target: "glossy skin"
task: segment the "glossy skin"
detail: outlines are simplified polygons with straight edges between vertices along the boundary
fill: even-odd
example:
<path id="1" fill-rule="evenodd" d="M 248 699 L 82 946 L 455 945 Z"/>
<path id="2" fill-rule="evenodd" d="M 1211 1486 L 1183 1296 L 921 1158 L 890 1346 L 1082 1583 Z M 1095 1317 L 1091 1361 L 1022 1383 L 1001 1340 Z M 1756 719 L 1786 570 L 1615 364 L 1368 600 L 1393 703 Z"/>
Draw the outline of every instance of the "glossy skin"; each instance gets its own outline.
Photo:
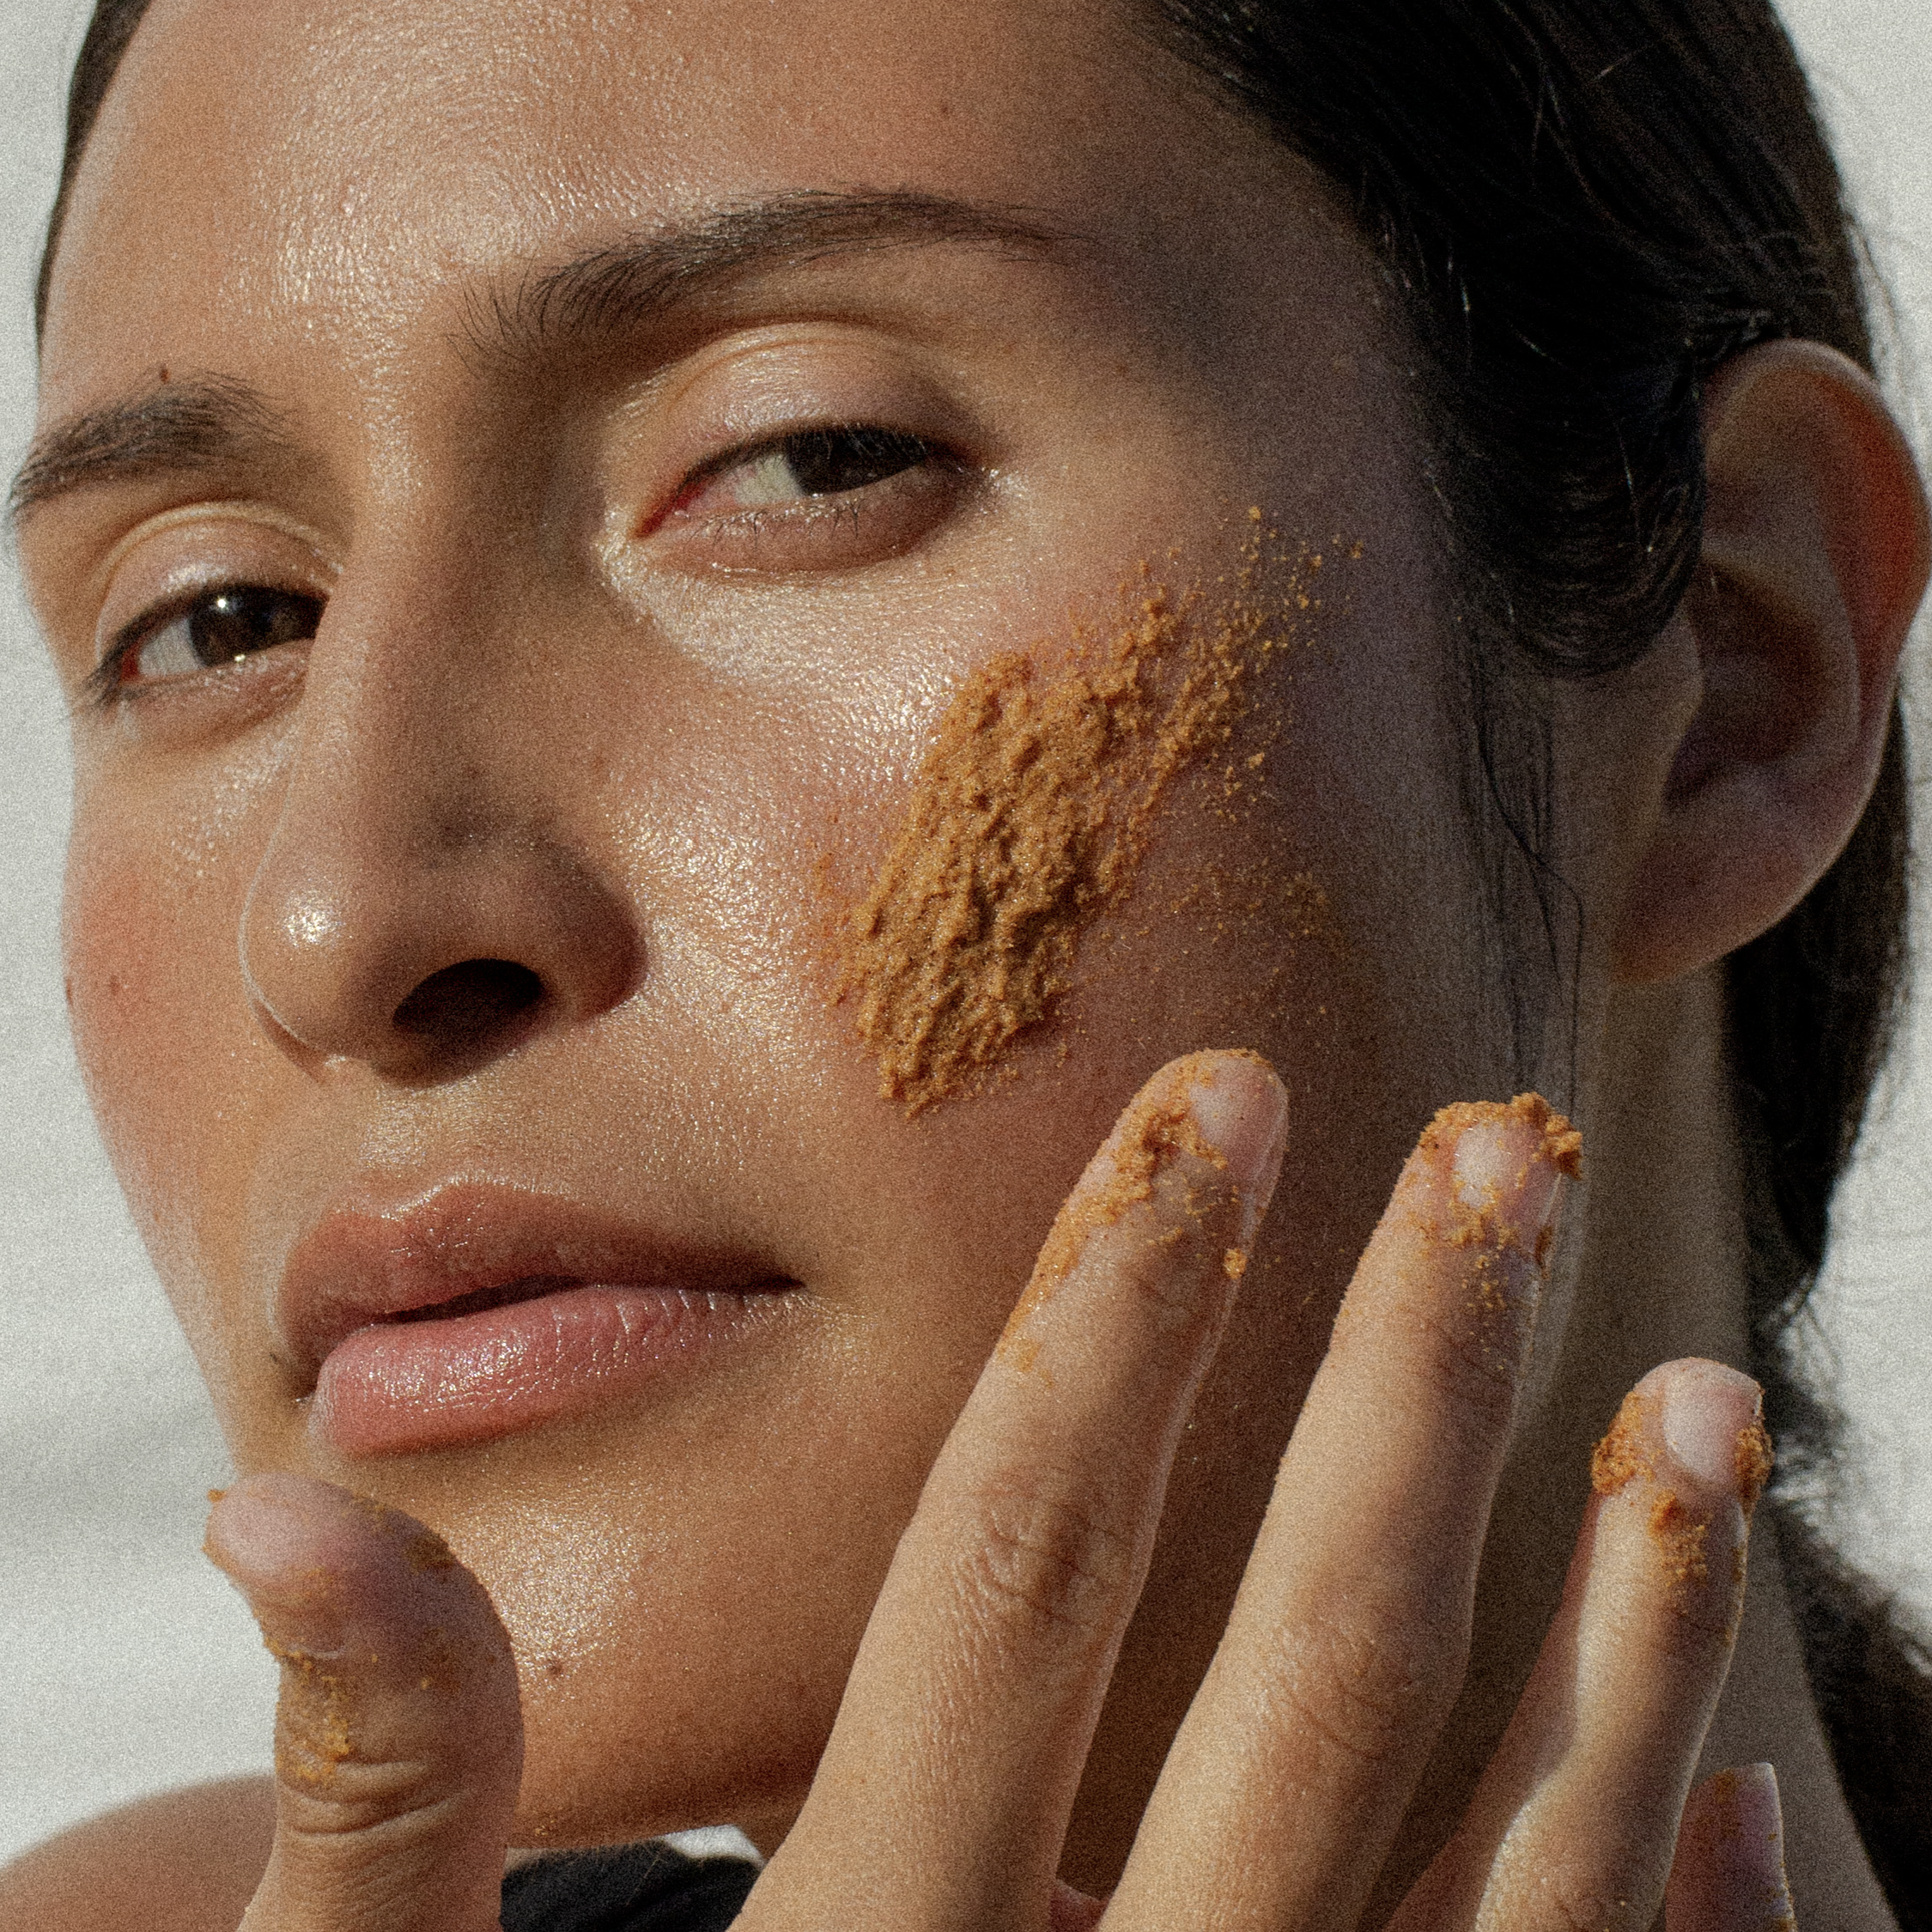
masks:
<path id="1" fill-rule="evenodd" d="M 1443 1101 L 1510 1091 L 1475 916 L 1477 866 L 1400 352 L 1367 254 L 1313 180 L 1097 8 L 816 3 L 653 9 L 158 0 L 103 114 L 68 219 L 42 361 L 46 422 L 210 375 L 258 391 L 277 434 L 33 509 L 22 554 L 60 667 L 77 688 L 155 599 L 219 576 L 313 599 L 320 628 L 218 671 L 192 671 L 164 627 L 144 634 L 104 702 L 81 707 L 67 934 L 74 1029 L 108 1144 L 244 1469 L 304 1471 L 376 1496 L 435 1526 L 485 1585 L 517 1647 L 526 1728 L 520 1841 L 582 1844 L 733 1816 L 775 1843 L 800 1806 L 897 1536 L 1066 1194 L 1124 1101 L 1168 1057 L 1204 1044 L 1259 1048 L 1290 1090 L 1288 1177 L 1184 1448 L 1074 1829 L 1078 1868 L 1108 1879 L 1219 1631 L 1342 1287 L 1419 1125 Z M 1230 817 L 1182 789 L 1127 920 L 1010 1082 L 909 1121 L 888 1103 L 830 991 L 820 862 L 855 880 L 884 844 L 946 695 L 976 663 L 1107 617 L 1140 568 L 1211 586 L 1236 566 L 1248 510 L 1332 557 L 1323 610 L 1252 730 L 1273 748 L 1267 801 Z M 532 1190 L 801 1286 L 781 1321 L 644 1393 L 498 1440 L 418 1456 L 346 1455 L 314 1428 L 275 1294 L 297 1244 L 333 1209 L 388 1211 L 468 1182 Z M 1040 234 L 894 232 L 820 256 L 752 260 L 613 325 L 546 343 L 497 324 L 545 272 L 643 233 L 823 192 L 956 199 Z M 1695 651 L 1680 637 L 1564 741 L 1591 817 L 1571 871 L 1610 930 L 1698 694 Z M 773 438 L 848 422 L 881 425 L 940 452 L 856 494 L 847 514 L 774 502 Z M 526 968 L 544 997 L 502 1028 L 398 1026 L 398 1005 L 436 972 L 482 959 Z M 1327 891 L 1333 933 L 1223 932 L 1224 908 L 1186 891 L 1211 867 L 1272 890 L 1308 871 Z M 1560 1364 L 1568 1299 L 1555 1297 L 1538 1348 Z M 1585 1012 L 1601 1024 L 1611 963 L 1598 944 Z"/>
<path id="2" fill-rule="evenodd" d="M 895 1534 L 1067 1187 L 1121 1102 L 1170 1052 L 1224 1037 L 1236 987 L 1203 973 L 1175 1003 L 1111 1000 L 1064 1069 L 1036 1051 L 1013 1087 L 906 1123 L 828 999 L 813 860 L 876 845 L 948 687 L 982 654 L 1065 634 L 1068 608 L 1108 611 L 1143 555 L 1230 564 L 1249 501 L 1289 530 L 1358 533 L 1365 553 L 1298 707 L 1290 824 L 1255 829 L 1330 884 L 1352 955 L 1410 988 L 1452 932 L 1415 930 L 1361 874 L 1374 817 L 1440 818 L 1416 773 L 1395 791 L 1352 708 L 1427 714 L 1434 704 L 1415 520 L 1390 380 L 1362 346 L 1371 279 L 1301 173 L 1232 130 L 1199 161 L 1200 201 L 1144 251 L 1144 113 L 1182 131 L 1198 106 L 1075 58 L 1063 27 L 960 21 L 914 52 L 876 9 L 841 10 L 817 62 L 791 52 L 781 99 L 749 106 L 728 78 L 760 29 L 727 8 L 682 24 L 672 88 L 637 86 L 636 52 L 580 26 L 557 46 L 531 20 L 516 55 L 436 94 L 431 141 L 373 155 L 352 130 L 420 127 L 453 15 L 419 36 L 399 9 L 337 10 L 313 56 L 289 58 L 293 20 L 202 5 L 156 11 L 103 123 L 64 255 L 45 373 L 50 415 L 151 383 L 157 362 L 247 380 L 297 416 L 298 453 L 281 473 L 173 477 L 48 510 L 33 532 L 35 580 L 70 675 L 187 555 L 329 598 L 321 635 L 230 677 L 87 717 L 68 920 L 76 1031 L 111 1144 L 246 1467 L 310 1468 L 434 1521 L 488 1583 L 527 1659 L 538 1822 L 569 1838 L 711 1816 L 723 1774 L 781 1806 L 813 1759 Z M 343 1462 L 316 1447 L 268 1326 L 268 1286 L 322 1208 L 351 1190 L 387 1202 L 476 1176 L 511 1181 L 763 1255 L 812 1297 L 783 1340 L 674 1394 L 446 1461 Z M 721 293 L 699 316 L 496 380 L 459 333 L 483 292 L 677 214 L 829 183 L 907 181 L 1091 238 L 1035 261 L 962 246 L 874 250 Z M 1344 1274 L 1418 1121 L 1475 1071 L 1442 1064 L 1419 1012 L 1392 1063 L 1428 1071 L 1299 1166 L 1300 1213 L 1326 1235 L 1304 1276 L 1253 1300 L 1297 1317 L 1230 1350 L 1250 1428 L 1279 1444 Z M 635 537 L 720 452 L 829 416 L 931 435 L 968 467 L 849 521 L 712 532 L 689 509 Z M 517 1050 L 386 1078 L 388 1007 L 429 972 L 473 956 L 519 960 L 560 992 Z M 1203 1536 L 1209 1591 L 1236 1575 L 1262 1491 L 1242 1436 L 1204 1455 L 1206 1493 L 1249 1500 Z M 1340 1110 L 1358 1064 L 1292 1021 L 1254 1042 L 1292 1068 L 1308 1117 Z M 607 1729 L 613 1699 L 710 1741 L 719 1766 L 641 1765 Z M 1073 87 L 1102 144 L 1043 157 L 1034 133 Z M 239 32 L 270 87 L 211 99 L 200 77 Z M 757 1655 L 775 1693 L 751 1707 L 690 1658 Z M 1254 192 L 1280 206 L 1295 245 L 1263 258 L 1235 226 Z M 812 124 L 855 61 L 890 113 Z M 1299 1005 L 1341 1003 L 1340 975 L 1287 945 Z M 1128 982 L 1202 934 L 1170 918 L 1121 964 Z M 136 541 L 100 588 L 106 555 L 179 504 L 237 504 Z M 226 154 L 189 197 L 127 191 Z M 342 920 L 343 940 L 291 939 L 295 900 Z M 1387 1038 L 1374 985 L 1357 989 L 1347 1022 Z M 305 131 L 263 184 L 258 157 L 292 121 Z M 1265 319 L 1302 317 L 1285 363 Z M 1177 874 L 1215 834 L 1173 835 Z M 185 276 L 203 296 L 158 337 Z"/>

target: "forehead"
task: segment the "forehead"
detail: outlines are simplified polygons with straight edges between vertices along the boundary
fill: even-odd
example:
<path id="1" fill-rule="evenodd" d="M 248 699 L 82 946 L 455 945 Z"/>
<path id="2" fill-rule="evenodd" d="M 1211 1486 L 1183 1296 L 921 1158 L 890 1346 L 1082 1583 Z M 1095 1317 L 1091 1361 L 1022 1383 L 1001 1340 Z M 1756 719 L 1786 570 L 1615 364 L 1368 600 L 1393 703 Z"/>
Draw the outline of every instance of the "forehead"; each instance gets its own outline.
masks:
<path id="1" fill-rule="evenodd" d="M 1202 223 L 1251 222 L 1256 166 L 1279 177 L 1282 159 L 1226 111 L 1204 108 L 1203 88 L 1117 9 L 1087 0 L 706 0 L 631 5 L 605 0 L 155 0 L 105 105 L 76 185 L 52 290 L 43 380 L 54 392 L 68 386 L 70 358 L 115 361 L 117 318 L 137 362 L 152 355 L 155 320 L 189 306 L 224 329 L 283 319 L 319 335 L 342 329 L 374 341 L 442 291 L 508 263 L 551 259 L 668 218 L 800 188 L 906 188 L 1024 209 L 1139 245 L 1158 230 L 1199 236 Z"/>

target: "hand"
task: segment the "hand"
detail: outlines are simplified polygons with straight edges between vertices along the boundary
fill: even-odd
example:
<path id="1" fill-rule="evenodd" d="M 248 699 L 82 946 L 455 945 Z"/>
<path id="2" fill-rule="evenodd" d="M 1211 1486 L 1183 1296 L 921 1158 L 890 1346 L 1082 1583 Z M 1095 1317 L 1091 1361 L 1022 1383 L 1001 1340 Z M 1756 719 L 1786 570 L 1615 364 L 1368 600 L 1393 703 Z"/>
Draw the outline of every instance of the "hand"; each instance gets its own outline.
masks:
<path id="1" fill-rule="evenodd" d="M 1563 1155 L 1534 1108 L 1450 1109 L 1423 1138 L 1360 1264 L 1294 1434 L 1221 1646 L 1168 1758 L 1117 1890 L 1103 1906 L 1057 1880 L 1060 1849 L 1102 1700 L 1152 1550 L 1169 1467 L 1279 1170 L 1285 1115 L 1280 1084 L 1251 1055 L 1197 1054 L 1161 1070 L 1124 1115 L 1061 1211 L 1025 1294 L 935 1464 L 879 1596 L 805 1809 L 745 1905 L 743 1932 L 1050 1932 L 1345 1928 L 1356 1924 L 1462 1680 L 1478 1565 L 1533 1328 Z M 1650 1927 L 1667 1893 L 1668 1932 L 1769 1932 L 1789 1923 L 1770 1767 L 1721 1775 L 1685 1798 L 1730 1656 L 1758 1467 L 1755 1385 L 1715 1364 L 1677 1363 L 1646 1376 L 1607 1439 L 1561 1605 L 1519 1707 L 1460 1828 L 1390 1922 L 1397 1932 Z M 483 1932 L 492 1926 L 520 1766 L 520 1730 L 508 1643 L 481 1587 L 411 1520 L 307 1479 L 268 1475 L 236 1485 L 210 1516 L 210 1552 L 244 1589 L 283 1663 L 276 1850 L 245 1923 L 255 1932 Z"/>

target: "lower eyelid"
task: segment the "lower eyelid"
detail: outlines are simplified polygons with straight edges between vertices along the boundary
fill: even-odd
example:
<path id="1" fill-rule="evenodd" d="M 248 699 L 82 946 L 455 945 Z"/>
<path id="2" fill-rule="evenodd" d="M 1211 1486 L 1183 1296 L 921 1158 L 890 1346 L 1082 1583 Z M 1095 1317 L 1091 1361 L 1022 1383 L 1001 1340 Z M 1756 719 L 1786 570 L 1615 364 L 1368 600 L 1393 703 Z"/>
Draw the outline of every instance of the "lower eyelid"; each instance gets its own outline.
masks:
<path id="1" fill-rule="evenodd" d="M 790 537 L 801 546 L 798 568 L 825 567 L 822 553 L 842 536 L 851 554 L 833 561 L 854 566 L 903 553 L 945 517 L 975 472 L 938 451 L 927 461 L 854 490 L 732 510 L 669 512 L 652 534 L 661 533 L 675 546 L 715 544 L 744 551 L 744 568 L 766 570 L 786 568 L 769 554 Z"/>

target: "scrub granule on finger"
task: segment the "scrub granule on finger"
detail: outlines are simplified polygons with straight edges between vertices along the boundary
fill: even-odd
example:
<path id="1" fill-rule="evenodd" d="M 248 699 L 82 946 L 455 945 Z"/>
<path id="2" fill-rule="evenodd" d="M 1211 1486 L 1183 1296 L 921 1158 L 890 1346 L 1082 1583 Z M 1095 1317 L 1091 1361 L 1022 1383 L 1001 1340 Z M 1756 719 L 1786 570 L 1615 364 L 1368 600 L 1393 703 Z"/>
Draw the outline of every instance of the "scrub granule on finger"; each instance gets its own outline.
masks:
<path id="1" fill-rule="evenodd" d="M 866 890 L 838 926 L 836 997 L 855 1002 L 855 1033 L 878 1063 L 880 1097 L 902 1103 L 908 1115 L 981 1084 L 1017 1038 L 1050 1018 L 1072 988 L 1080 938 L 1098 914 L 1120 908 L 1133 885 L 1156 816 L 1179 775 L 1228 744 L 1251 705 L 1259 671 L 1295 639 L 1297 621 L 1320 607 L 1310 590 L 1320 553 L 1291 561 L 1286 596 L 1259 599 L 1255 550 L 1226 598 L 1176 594 L 1144 580 L 1108 636 L 1077 634 L 1072 647 L 1003 653 L 977 668 L 955 692 L 922 762 L 905 816 Z M 1218 803 L 1238 800 L 1263 783 L 1255 756 L 1230 760 Z"/>
<path id="2" fill-rule="evenodd" d="M 1115 1134 L 1111 1172 L 1104 1186 L 1080 1189 L 1055 1222 L 1041 1252 L 1023 1308 L 1038 1305 L 1072 1270 L 1092 1234 L 1101 1228 L 1117 1224 L 1131 1209 L 1151 1199 L 1158 1174 L 1183 1154 L 1225 1170 L 1226 1158 L 1200 1135 L 1190 1103 L 1191 1091 L 1200 1077 L 1197 1054 L 1180 1061 L 1174 1078 L 1155 1093 L 1141 1097 L 1123 1118 Z"/>
<path id="3" fill-rule="evenodd" d="M 1754 1420 L 1739 1431 L 1734 1460 L 1739 1499 L 1747 1516 L 1753 1511 L 1772 1473 L 1776 1455 L 1771 1437 L 1761 1421 Z"/>
<path id="4" fill-rule="evenodd" d="M 1675 1491 L 1659 1483 L 1660 1471 L 1651 1446 L 1661 1427 L 1661 1404 L 1656 1395 L 1634 1389 L 1624 1400 L 1611 1426 L 1592 1453 L 1592 1488 L 1599 1498 L 1612 1499 L 1637 1479 L 1652 1488 L 1644 1527 L 1674 1603 L 1680 1605 L 1709 1582 L 1709 1520 L 1689 1510 Z"/>
<path id="5" fill-rule="evenodd" d="M 348 1718 L 348 1699 L 340 1679 L 313 1654 L 264 1638 L 264 1645 L 283 1668 L 278 1703 L 275 1746 L 275 1766 L 277 1776 L 285 1781 L 324 1788 L 333 1782 L 337 1766 L 356 1754 Z"/>
<path id="6" fill-rule="evenodd" d="M 1567 1179 L 1579 1179 L 1583 1171 L 1582 1133 L 1539 1093 L 1525 1092 L 1505 1103 L 1455 1103 L 1439 1109 L 1421 1139 L 1425 1154 L 1442 1150 L 1450 1157 L 1467 1129 L 1481 1123 L 1515 1121 L 1527 1126 L 1539 1137 L 1536 1145 L 1513 1175 L 1493 1177 L 1473 1201 L 1466 1197 L 1460 1180 L 1455 1195 L 1457 1222 L 1446 1236 L 1453 1244 L 1510 1247 L 1532 1255 L 1540 1267 L 1546 1259 L 1546 1229 L 1539 1228 L 1525 1241 L 1522 1230 L 1502 1217 L 1506 1187 L 1510 1194 L 1520 1193 L 1528 1180 L 1531 1164 L 1540 1163 Z"/>
<path id="7" fill-rule="evenodd" d="M 1536 1168 L 1571 1179 L 1582 1172 L 1581 1136 L 1571 1121 L 1538 1094 L 1528 1091 L 1507 1102 L 1456 1103 L 1439 1109 L 1420 1138 L 1415 1158 L 1445 1174 L 1448 1182 L 1441 1206 L 1425 1215 L 1426 1239 L 1455 1252 L 1469 1315 L 1479 1319 L 1471 1342 L 1498 1352 L 1498 1364 L 1514 1359 L 1522 1322 L 1532 1317 L 1552 1236 L 1549 1186 L 1538 1188 L 1536 1206 L 1524 1200 Z M 1465 1145 L 1473 1129 L 1520 1128 L 1500 1139 L 1493 1131 Z M 1464 1165 L 1472 1146 L 1483 1149 L 1473 1175 Z"/>
<path id="8" fill-rule="evenodd" d="M 1544 1162 L 1567 1178 L 1579 1178 L 1583 1170 L 1582 1133 L 1566 1116 L 1553 1108 L 1539 1092 L 1520 1093 L 1508 1102 L 1459 1102 L 1441 1108 L 1422 1136 L 1425 1146 L 1453 1145 L 1468 1127 L 1481 1121 L 1515 1121 L 1525 1123 L 1540 1136 L 1540 1144 L 1530 1157 Z"/>
<path id="9" fill-rule="evenodd" d="M 1660 1552 L 1667 1576 L 1679 1590 L 1698 1588 L 1709 1579 L 1706 1552 L 1709 1522 L 1692 1516 L 1674 1491 L 1660 1492 L 1653 1502 L 1648 1522 L 1649 1534 Z"/>
<path id="10" fill-rule="evenodd" d="M 1625 1397 L 1611 1425 L 1593 1452 L 1591 1471 L 1592 1488 L 1599 1497 L 1614 1497 L 1635 1478 L 1654 1478 L 1656 1466 L 1645 1441 L 1653 1428 L 1658 1406 L 1655 1398 L 1635 1389 Z"/>
<path id="11" fill-rule="evenodd" d="M 1655 1479 L 1658 1470 L 1645 1438 L 1655 1430 L 1657 1408 L 1656 1399 L 1634 1389 L 1625 1397 L 1608 1431 L 1595 1448 L 1592 1462 L 1592 1486 L 1600 1496 L 1615 1495 L 1636 1475 Z M 1747 1516 L 1753 1512 L 1772 1473 L 1775 1461 L 1773 1443 L 1761 1421 L 1755 1419 L 1739 1431 L 1734 1449 L 1733 1463 L 1736 1496 Z"/>

